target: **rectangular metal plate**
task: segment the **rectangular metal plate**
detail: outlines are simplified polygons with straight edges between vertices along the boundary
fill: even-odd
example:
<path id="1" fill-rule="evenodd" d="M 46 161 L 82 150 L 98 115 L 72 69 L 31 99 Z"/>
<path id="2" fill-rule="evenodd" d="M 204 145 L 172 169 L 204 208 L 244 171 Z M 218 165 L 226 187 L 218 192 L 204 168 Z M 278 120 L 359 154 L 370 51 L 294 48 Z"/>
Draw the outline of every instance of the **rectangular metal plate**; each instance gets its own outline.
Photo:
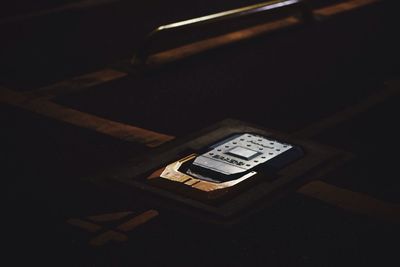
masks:
<path id="1" fill-rule="evenodd" d="M 272 139 L 269 139 L 260 135 L 245 133 L 235 138 L 223 143 L 211 150 L 196 158 L 193 164 L 208 169 L 228 175 L 244 172 L 250 170 L 258 165 L 262 164 L 292 148 L 292 146 L 286 143 L 282 143 Z"/>

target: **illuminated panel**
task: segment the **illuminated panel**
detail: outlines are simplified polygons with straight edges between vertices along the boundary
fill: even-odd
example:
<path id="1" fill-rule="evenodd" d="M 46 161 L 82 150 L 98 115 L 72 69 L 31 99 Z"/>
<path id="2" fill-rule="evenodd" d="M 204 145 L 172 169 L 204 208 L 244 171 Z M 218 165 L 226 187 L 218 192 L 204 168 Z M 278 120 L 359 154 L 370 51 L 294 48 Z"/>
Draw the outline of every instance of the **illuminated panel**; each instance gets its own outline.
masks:
<path id="1" fill-rule="evenodd" d="M 266 162 L 292 148 L 292 146 L 288 144 L 279 142 L 265 137 L 246 133 L 219 145 L 210 151 L 199 156 L 195 160 L 192 164 L 200 167 L 227 175 L 236 174 L 250 170 L 258 165 Z"/>

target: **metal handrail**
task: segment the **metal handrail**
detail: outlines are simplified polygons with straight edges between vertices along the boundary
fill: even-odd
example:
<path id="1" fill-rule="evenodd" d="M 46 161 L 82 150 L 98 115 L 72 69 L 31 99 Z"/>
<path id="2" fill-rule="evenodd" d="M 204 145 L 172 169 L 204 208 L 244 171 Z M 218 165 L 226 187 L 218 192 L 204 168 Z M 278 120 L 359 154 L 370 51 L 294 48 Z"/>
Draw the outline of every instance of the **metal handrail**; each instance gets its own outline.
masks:
<path id="1" fill-rule="evenodd" d="M 150 53 L 150 47 L 155 37 L 162 33 L 174 31 L 185 30 L 202 25 L 214 23 L 221 21 L 232 20 L 256 14 L 265 13 L 269 15 L 274 15 L 297 12 L 301 13 L 303 19 L 308 19 L 312 17 L 312 13 L 306 4 L 304 0 L 274 0 L 231 10 L 221 12 L 204 16 L 160 26 L 148 34 L 134 56 L 131 63 L 135 65 L 141 65 L 145 63 Z"/>

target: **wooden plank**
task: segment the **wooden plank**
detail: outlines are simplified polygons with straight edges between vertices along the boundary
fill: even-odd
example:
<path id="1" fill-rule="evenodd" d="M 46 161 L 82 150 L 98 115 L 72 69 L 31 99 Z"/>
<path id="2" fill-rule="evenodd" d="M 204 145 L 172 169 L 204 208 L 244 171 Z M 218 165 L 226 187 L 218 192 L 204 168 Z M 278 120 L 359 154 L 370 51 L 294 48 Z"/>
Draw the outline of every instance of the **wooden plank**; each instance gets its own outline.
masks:
<path id="1" fill-rule="evenodd" d="M 297 192 L 330 204 L 348 211 L 361 214 L 380 219 L 397 223 L 400 223 L 400 205 L 383 201 L 362 193 L 352 191 L 334 186 L 321 181 L 314 181 L 300 188 Z"/>
<path id="2" fill-rule="evenodd" d="M 0 102 L 18 107 L 64 122 L 80 127 L 90 129 L 103 134 L 127 141 L 140 143 L 150 147 L 156 147 L 164 143 L 173 139 L 174 137 L 138 127 L 117 122 L 79 111 L 51 102 L 47 100 L 36 99 L 31 96 L 29 96 L 0 87 Z"/>
<path id="3" fill-rule="evenodd" d="M 107 222 L 119 220 L 133 213 L 131 212 L 118 212 L 116 213 L 110 213 L 98 215 L 92 216 L 88 216 L 87 219 L 88 219 L 95 222 Z"/>
<path id="4" fill-rule="evenodd" d="M 124 234 L 111 230 L 103 233 L 94 238 L 89 241 L 89 244 L 93 246 L 98 247 L 105 245 L 110 242 L 112 241 L 116 242 L 120 242 L 127 241 L 128 239 L 128 237 Z"/>
<path id="5" fill-rule="evenodd" d="M 73 225 L 77 227 L 81 228 L 93 233 L 98 231 L 103 228 L 102 227 L 96 224 L 78 219 L 74 218 L 72 218 L 67 221 L 68 224 Z"/>
<path id="6" fill-rule="evenodd" d="M 76 77 L 63 81 L 35 90 L 32 94 L 41 96 L 42 95 L 46 98 L 50 98 L 66 94 L 84 90 L 85 89 L 111 81 L 125 77 L 127 73 L 111 69 L 104 69 L 102 70 Z"/>
<path id="7" fill-rule="evenodd" d="M 117 229 L 121 231 L 127 232 L 131 231 L 137 227 L 141 225 L 146 223 L 159 215 L 158 211 L 154 210 L 149 210 L 145 212 L 144 212 L 141 214 L 129 220 L 129 221 L 118 226 Z"/>
<path id="8" fill-rule="evenodd" d="M 322 16 L 327 17 L 332 16 L 354 10 L 379 2 L 381 0 L 352 0 L 329 6 L 314 10 L 314 14 L 318 16 Z"/>
<path id="9" fill-rule="evenodd" d="M 400 93 L 400 87 L 393 86 L 389 86 L 381 91 L 373 94 L 367 97 L 366 99 L 343 110 L 325 118 L 298 131 L 292 134 L 295 136 L 303 138 L 310 138 L 319 134 L 326 130 L 351 119 L 368 110 L 384 102 L 391 97 Z"/>

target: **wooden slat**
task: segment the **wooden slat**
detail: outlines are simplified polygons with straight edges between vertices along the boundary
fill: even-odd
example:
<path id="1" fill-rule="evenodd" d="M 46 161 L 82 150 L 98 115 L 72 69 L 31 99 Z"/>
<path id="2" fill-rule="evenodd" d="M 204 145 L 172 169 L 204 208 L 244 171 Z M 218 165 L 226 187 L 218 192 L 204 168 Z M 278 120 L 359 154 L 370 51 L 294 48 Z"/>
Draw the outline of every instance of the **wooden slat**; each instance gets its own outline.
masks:
<path id="1" fill-rule="evenodd" d="M 111 81 L 125 77 L 127 73 L 111 69 L 102 70 L 76 77 L 44 87 L 31 93 L 38 96 L 43 96 L 49 98 L 66 94 L 84 90 L 85 89 Z"/>
<path id="2" fill-rule="evenodd" d="M 74 218 L 72 218 L 68 220 L 67 223 L 86 230 L 93 233 L 98 231 L 102 229 L 102 227 L 96 224 L 78 219 Z"/>
<path id="3" fill-rule="evenodd" d="M 141 225 L 146 223 L 159 215 L 158 211 L 154 210 L 149 210 L 145 212 L 129 220 L 129 221 L 118 226 L 117 229 L 121 231 L 127 232 L 131 231 L 137 227 Z"/>
<path id="4" fill-rule="evenodd" d="M 398 223 L 400 223 L 400 205 L 383 201 L 362 193 L 352 191 L 334 186 L 321 181 L 314 181 L 300 188 L 298 192 L 305 195 L 319 200 L 349 211 L 352 212 L 366 215 L 372 217 Z"/>
<path id="5" fill-rule="evenodd" d="M 45 100 L 37 99 L 0 87 L 0 102 L 18 107 L 64 122 L 80 127 L 85 128 L 120 139 L 131 142 L 135 142 L 143 144 L 149 147 L 156 147 L 164 143 L 173 139 L 174 137 L 138 127 L 117 122 L 79 111 Z"/>
<path id="6" fill-rule="evenodd" d="M 381 0 L 350 0 L 352 1 L 348 1 L 334 5 L 329 6 L 318 9 L 317 8 L 314 12 L 315 15 L 324 16 L 328 17 L 331 16 L 361 8 L 362 7 L 367 6 L 371 4 L 379 2 Z"/>
<path id="7" fill-rule="evenodd" d="M 120 242 L 127 241 L 128 239 L 128 237 L 124 234 L 114 231 L 110 230 L 103 233 L 90 240 L 89 244 L 93 246 L 98 247 L 105 245 L 110 242 L 112 241 L 116 242 Z"/>
<path id="8" fill-rule="evenodd" d="M 400 94 L 400 87 L 393 86 L 389 86 L 382 91 L 373 94 L 369 96 L 364 100 L 330 116 L 323 119 L 300 130 L 292 134 L 298 137 L 305 138 L 310 138 L 319 134 L 326 130 L 351 119 L 385 101 L 391 97 Z"/>
<path id="9" fill-rule="evenodd" d="M 95 222 L 107 222 L 119 220 L 133 213 L 131 212 L 118 212 L 116 213 L 110 213 L 98 215 L 92 216 L 88 216 L 87 219 L 88 219 Z"/>

